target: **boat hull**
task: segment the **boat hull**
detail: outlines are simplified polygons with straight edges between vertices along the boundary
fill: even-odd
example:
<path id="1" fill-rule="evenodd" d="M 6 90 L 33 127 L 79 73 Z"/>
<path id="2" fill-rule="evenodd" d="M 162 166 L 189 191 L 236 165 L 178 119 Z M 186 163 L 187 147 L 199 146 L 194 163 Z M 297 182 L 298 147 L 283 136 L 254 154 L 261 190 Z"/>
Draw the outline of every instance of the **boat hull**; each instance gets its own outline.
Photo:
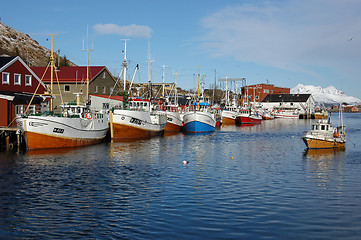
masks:
<path id="1" fill-rule="evenodd" d="M 108 129 L 108 120 L 101 114 L 94 114 L 93 119 L 74 118 L 47 116 L 39 116 L 17 117 L 16 121 L 19 129 L 24 133 L 27 149 L 40 149 L 55 148 L 76 147 L 95 144 L 101 142 L 106 136 Z"/>
<path id="2" fill-rule="evenodd" d="M 262 122 L 262 118 L 255 117 L 245 116 L 238 116 L 237 119 L 237 123 L 240 124 L 260 124 Z"/>
<path id="3" fill-rule="evenodd" d="M 184 114 L 183 119 L 184 124 L 183 129 L 186 132 L 196 133 L 209 132 L 215 131 L 216 121 L 214 114 L 207 112 L 202 112 L 197 111 L 193 112 L 188 112 Z"/>
<path id="4" fill-rule="evenodd" d="M 116 109 L 112 115 L 112 120 L 110 124 L 112 124 L 111 129 L 112 129 L 111 138 L 114 140 L 139 139 L 143 139 L 148 138 L 162 134 L 167 122 L 167 118 L 165 114 L 155 114 L 153 115 L 148 111 L 118 110 Z"/>
<path id="5" fill-rule="evenodd" d="M 319 113 L 315 113 L 314 116 L 315 119 L 327 119 L 328 118 L 328 114 L 327 113 L 325 114 Z"/>
<path id="6" fill-rule="evenodd" d="M 164 129 L 164 132 L 180 132 L 182 125 L 182 120 L 179 112 L 176 112 L 166 111 L 167 117 L 167 123 Z"/>
<path id="7" fill-rule="evenodd" d="M 317 139 L 313 138 L 304 137 L 302 138 L 308 149 L 323 149 L 340 148 L 344 148 L 345 146 L 345 141 L 338 141 L 321 139 Z"/>
<path id="8" fill-rule="evenodd" d="M 237 114 L 236 112 L 227 110 L 223 110 L 222 113 L 222 124 L 227 125 L 234 125 L 236 124 L 236 120 Z"/>

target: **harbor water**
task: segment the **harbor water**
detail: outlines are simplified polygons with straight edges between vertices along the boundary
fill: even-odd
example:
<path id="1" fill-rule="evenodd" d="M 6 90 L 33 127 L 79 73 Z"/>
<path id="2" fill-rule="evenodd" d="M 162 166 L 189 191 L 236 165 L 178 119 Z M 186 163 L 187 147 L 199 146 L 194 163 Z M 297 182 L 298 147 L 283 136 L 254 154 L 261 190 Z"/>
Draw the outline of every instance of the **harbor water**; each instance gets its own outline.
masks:
<path id="1" fill-rule="evenodd" d="M 307 151 L 301 139 L 303 132 L 309 130 L 314 120 L 284 119 L 267 120 L 256 126 L 223 126 L 212 133 L 203 135 L 192 135 L 178 134 L 130 142 L 108 142 L 83 148 L 39 151 L 20 153 L 0 152 L 0 239 L 359 239 L 361 235 L 361 113 L 344 114 L 347 137 L 346 149 L 339 151 L 314 150 Z M 333 113 L 332 122 L 337 125 L 339 116 Z"/>

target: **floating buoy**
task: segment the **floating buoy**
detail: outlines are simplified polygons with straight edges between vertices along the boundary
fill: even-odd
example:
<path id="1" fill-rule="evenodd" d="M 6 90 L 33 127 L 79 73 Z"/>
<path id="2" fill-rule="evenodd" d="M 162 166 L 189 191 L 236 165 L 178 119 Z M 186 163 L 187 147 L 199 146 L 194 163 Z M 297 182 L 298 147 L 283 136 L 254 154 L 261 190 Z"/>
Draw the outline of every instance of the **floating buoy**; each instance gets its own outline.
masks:
<path id="1" fill-rule="evenodd" d="M 189 163 L 188 161 L 184 160 L 183 161 L 184 166 L 185 165 Z"/>
<path id="2" fill-rule="evenodd" d="M 231 159 L 234 159 L 233 155 L 232 157 L 231 155 Z"/>

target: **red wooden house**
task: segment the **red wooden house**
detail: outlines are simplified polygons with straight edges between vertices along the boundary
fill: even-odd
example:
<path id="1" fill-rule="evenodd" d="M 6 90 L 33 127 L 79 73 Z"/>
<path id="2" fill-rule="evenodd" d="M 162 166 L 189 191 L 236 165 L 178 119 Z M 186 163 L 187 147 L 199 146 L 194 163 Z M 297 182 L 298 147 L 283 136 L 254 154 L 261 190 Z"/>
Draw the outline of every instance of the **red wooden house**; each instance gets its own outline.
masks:
<path id="1" fill-rule="evenodd" d="M 39 78 L 19 56 L 15 57 L 0 57 L 0 126 L 15 126 L 17 122 L 13 121 L 16 115 L 24 112 L 30 102 L 34 92 L 38 86 L 37 94 L 31 103 L 30 111 L 35 111 L 40 108 L 40 104 L 44 101 L 44 98 L 38 95 L 45 93 L 46 89 L 45 84 L 41 82 Z"/>

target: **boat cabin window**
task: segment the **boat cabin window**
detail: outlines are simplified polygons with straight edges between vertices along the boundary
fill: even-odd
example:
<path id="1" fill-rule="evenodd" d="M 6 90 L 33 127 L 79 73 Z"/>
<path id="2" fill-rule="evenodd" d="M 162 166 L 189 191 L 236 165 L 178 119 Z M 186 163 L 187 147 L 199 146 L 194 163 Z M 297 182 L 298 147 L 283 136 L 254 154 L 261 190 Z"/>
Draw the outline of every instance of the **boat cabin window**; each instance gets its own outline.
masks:
<path id="1" fill-rule="evenodd" d="M 325 130 L 326 125 L 325 127 L 325 125 L 321 125 L 321 130 Z"/>

